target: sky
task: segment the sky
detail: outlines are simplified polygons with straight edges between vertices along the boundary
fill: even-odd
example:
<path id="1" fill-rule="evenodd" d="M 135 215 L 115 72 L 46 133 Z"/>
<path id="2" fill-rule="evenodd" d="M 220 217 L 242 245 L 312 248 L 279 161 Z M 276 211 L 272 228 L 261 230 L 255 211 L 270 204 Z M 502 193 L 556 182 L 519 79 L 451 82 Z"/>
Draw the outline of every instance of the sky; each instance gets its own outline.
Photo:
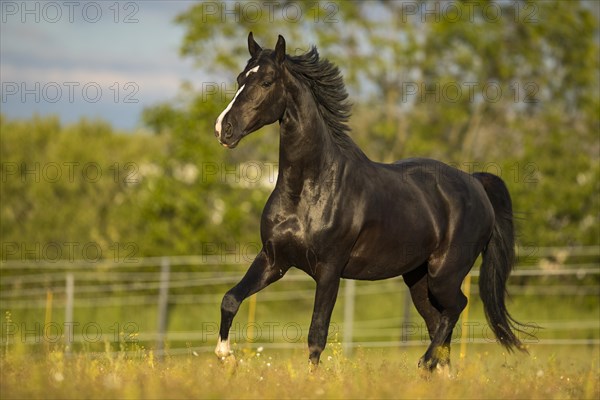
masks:
<path id="1" fill-rule="evenodd" d="M 74 122 L 83 117 L 100 118 L 110 122 L 116 129 L 135 130 L 141 128 L 140 115 L 143 108 L 174 98 L 182 82 L 186 80 L 199 87 L 204 78 L 202 71 L 194 68 L 191 60 L 180 57 L 178 53 L 184 34 L 184 29 L 173 22 L 175 16 L 193 6 L 193 1 L 27 1 L 9 1 L 1 0 L 0 48 L 1 112 L 9 118 L 28 118 L 36 113 L 40 115 L 57 114 L 64 123 Z"/>
<path id="2" fill-rule="evenodd" d="M 210 82 L 211 78 L 203 71 L 193 67 L 192 59 L 182 58 L 178 54 L 185 30 L 173 22 L 176 15 L 191 8 L 195 2 L 190 0 L 167 0 L 135 1 L 100 0 L 18 1 L 0 0 L 0 73 L 1 89 L 0 112 L 10 118 L 28 118 L 37 113 L 41 115 L 57 114 L 64 123 L 74 122 L 83 117 L 98 118 L 108 121 L 117 129 L 134 131 L 142 127 L 140 120 L 141 111 L 148 106 L 173 99 L 185 80 L 199 91 L 203 82 Z M 598 2 L 586 2 L 598 16 L 600 7 Z"/>

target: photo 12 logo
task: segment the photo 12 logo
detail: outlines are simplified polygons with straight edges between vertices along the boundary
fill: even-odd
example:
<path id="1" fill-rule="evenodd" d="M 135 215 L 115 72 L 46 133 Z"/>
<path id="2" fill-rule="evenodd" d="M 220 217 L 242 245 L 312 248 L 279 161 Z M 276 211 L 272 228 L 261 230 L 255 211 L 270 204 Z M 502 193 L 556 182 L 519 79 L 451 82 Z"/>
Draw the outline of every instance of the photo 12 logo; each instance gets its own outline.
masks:
<path id="1" fill-rule="evenodd" d="M 436 82 L 402 82 L 402 102 L 405 103 L 413 102 L 418 103 L 438 103 L 442 102 L 451 103 L 455 103 L 464 102 L 473 103 L 481 101 L 488 103 L 496 103 L 504 99 L 516 103 L 536 104 L 540 101 L 537 96 L 540 90 L 539 85 L 534 82 L 513 82 L 507 87 L 499 82 L 490 81 L 486 82 L 464 82 L 453 81 L 444 83 Z"/>
<path id="2" fill-rule="evenodd" d="M 1 182 L 6 183 L 12 181 L 19 181 L 24 184 L 45 183 L 97 183 L 104 177 L 118 184 L 131 185 L 137 185 L 140 181 L 139 168 L 138 164 L 131 162 L 120 163 L 116 162 L 111 165 L 103 167 L 100 163 L 91 161 L 87 162 L 71 161 L 64 161 L 60 162 L 35 162 L 31 163 L 5 162 L 1 162 Z"/>
<path id="3" fill-rule="evenodd" d="M 539 7 L 535 2 L 525 1 L 505 1 L 501 2 L 479 1 L 469 0 L 471 1 L 403 1 L 400 7 L 400 19 L 402 23 L 406 23 L 410 20 L 416 20 L 422 23 L 434 22 L 437 23 L 444 22 L 448 23 L 465 22 L 474 23 L 479 20 L 488 23 L 495 23 L 502 19 L 511 18 L 514 22 L 523 23 L 537 23 L 539 15 Z"/>
<path id="4" fill-rule="evenodd" d="M 237 242 L 233 243 L 213 242 L 202 242 L 202 262 L 206 264 L 221 263 L 226 263 L 228 262 L 238 264 L 242 263 L 245 264 L 251 263 L 262 248 L 262 244 L 257 242 L 249 242 L 245 243 Z"/>
<path id="5" fill-rule="evenodd" d="M 277 20 L 281 20 L 290 23 L 312 22 L 313 23 L 335 23 L 339 22 L 337 15 L 339 11 L 339 4 L 336 2 L 311 2 L 288 1 L 284 2 L 264 1 L 244 1 L 242 2 L 224 1 L 218 2 L 202 2 L 200 6 L 201 20 L 204 23 L 212 22 L 255 23 L 271 23 Z"/>
<path id="6" fill-rule="evenodd" d="M 31 103 L 74 103 L 78 102 L 93 103 L 97 103 L 103 100 L 116 103 L 129 104 L 136 104 L 140 102 L 137 96 L 140 89 L 139 85 L 135 82 L 114 82 L 109 85 L 103 85 L 97 82 L 13 82 L 9 81 L 7 82 L 2 82 L 2 103 L 12 102 Z"/>
<path id="7" fill-rule="evenodd" d="M 253 342 L 266 343 L 299 343 L 307 340 L 309 332 L 309 328 L 300 323 L 293 321 L 283 321 L 279 322 L 269 321 L 258 323 L 233 323 L 230 330 L 229 335 L 230 341 L 234 343 L 239 341 L 253 343 Z M 203 322 L 201 326 L 201 343 L 206 344 L 216 342 L 219 334 L 219 325 L 215 322 Z M 340 326 L 333 321 L 329 326 L 328 336 L 333 337 L 341 332 Z"/>
<path id="8" fill-rule="evenodd" d="M 9 320 L 2 323 L 2 331 L 3 341 L 6 346 L 16 342 L 26 344 L 49 343 L 51 344 L 63 342 L 72 343 L 89 343 L 118 342 L 134 343 L 138 342 L 139 326 L 133 322 L 128 322 L 122 323 L 116 322 L 109 326 L 92 321 L 90 322 L 65 322 L 61 324 L 54 322 L 45 323 L 35 322 L 14 322 Z"/>
<path id="9" fill-rule="evenodd" d="M 140 8 L 139 3 L 130 1 L 126 2 L 110 1 L 93 2 L 67 1 L 58 2 L 54 1 L 1 1 L 2 23 L 12 23 L 16 22 L 21 23 L 47 23 L 54 24 L 63 22 L 70 23 L 86 22 L 87 23 L 97 23 L 104 20 L 116 23 L 126 23 L 130 24 L 139 22 L 139 12 Z"/>
<path id="10" fill-rule="evenodd" d="M 76 263 L 82 261 L 86 263 L 97 263 L 105 260 L 109 260 L 116 263 L 137 263 L 140 261 L 139 256 L 139 245 L 134 242 L 111 242 L 105 245 L 91 241 L 87 242 L 66 241 L 62 242 L 2 242 L 1 248 L 2 252 L 1 261 L 6 262 L 10 260 L 33 262 L 62 263 L 67 262 Z"/>

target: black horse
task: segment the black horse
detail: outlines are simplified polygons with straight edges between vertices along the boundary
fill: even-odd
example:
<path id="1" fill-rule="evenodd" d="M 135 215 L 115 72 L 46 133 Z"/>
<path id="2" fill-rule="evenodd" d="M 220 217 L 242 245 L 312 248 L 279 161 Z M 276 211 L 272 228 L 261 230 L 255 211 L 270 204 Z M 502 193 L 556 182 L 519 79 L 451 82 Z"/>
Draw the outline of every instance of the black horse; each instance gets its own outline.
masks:
<path id="1" fill-rule="evenodd" d="M 342 78 L 336 66 L 319 57 L 316 47 L 301 56 L 286 55 L 284 38 L 279 36 L 275 49 L 262 49 L 249 33 L 248 46 L 251 57 L 243 71 L 236 77 L 239 88 L 232 101 L 216 120 L 215 135 L 223 146 L 233 149 L 243 137 L 266 125 L 280 121 L 279 173 L 276 186 L 263 211 L 260 230 L 263 248 L 239 283 L 226 293 L 222 301 L 219 343 L 215 351 L 218 357 L 225 358 L 231 354 L 228 337 L 232 321 L 243 300 L 283 277 L 290 267 L 300 268 L 316 281 L 315 303 L 308 338 L 310 362 L 316 365 L 326 344 L 329 325 L 341 279 L 378 280 L 402 275 L 418 311 L 425 321 L 432 341 L 418 365 L 428 370 L 449 365 L 452 330 L 467 302 L 460 285 L 481 252 L 483 257 L 479 287 L 488 321 L 499 342 L 510 350 L 525 348 L 514 333 L 521 326 L 507 312 L 504 299 L 507 279 L 514 263 L 514 240 L 511 200 L 506 186 L 499 177 L 486 173 L 468 174 L 437 161 L 426 159 L 408 159 L 392 164 L 371 162 L 347 134 L 350 107 Z"/>

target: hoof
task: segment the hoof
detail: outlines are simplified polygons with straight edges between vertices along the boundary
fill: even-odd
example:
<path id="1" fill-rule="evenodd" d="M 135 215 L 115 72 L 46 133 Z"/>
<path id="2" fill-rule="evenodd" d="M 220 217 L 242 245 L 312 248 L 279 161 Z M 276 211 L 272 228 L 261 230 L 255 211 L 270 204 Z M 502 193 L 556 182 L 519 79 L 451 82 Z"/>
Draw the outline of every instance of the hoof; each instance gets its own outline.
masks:
<path id="1" fill-rule="evenodd" d="M 451 371 L 450 364 L 446 363 L 447 364 L 437 364 L 435 368 L 435 372 L 440 376 L 446 378 L 452 379 L 455 377 L 452 373 Z"/>
<path id="2" fill-rule="evenodd" d="M 428 350 L 419 361 L 418 366 L 420 369 L 425 370 L 430 372 L 437 371 L 440 367 L 444 372 L 447 369 L 449 372 L 450 358 L 450 352 L 449 347 L 439 347 L 432 349 L 428 349 Z"/>
<path id="3" fill-rule="evenodd" d="M 232 353 L 233 353 L 230 348 L 229 338 L 225 340 L 221 340 L 221 339 L 220 335 L 219 338 L 218 343 L 215 349 L 215 353 L 218 358 L 222 360 L 224 360 L 229 357 L 232 357 Z"/>
<path id="4" fill-rule="evenodd" d="M 421 357 L 418 363 L 418 368 L 421 370 L 429 372 L 433 371 L 436 367 L 438 363 L 437 364 L 437 360 L 433 359 L 426 359 L 425 357 Z"/>
<path id="5" fill-rule="evenodd" d="M 418 367 L 421 372 L 422 372 L 422 376 L 428 378 L 432 376 L 435 372 L 435 375 L 447 378 L 455 378 L 451 371 L 450 364 L 449 362 L 444 362 L 440 360 L 435 359 L 430 359 L 426 361 L 424 357 L 419 360 Z"/>
<path id="6" fill-rule="evenodd" d="M 311 373 L 315 373 L 318 369 L 318 363 L 315 363 L 310 360 L 308 362 L 308 372 Z"/>

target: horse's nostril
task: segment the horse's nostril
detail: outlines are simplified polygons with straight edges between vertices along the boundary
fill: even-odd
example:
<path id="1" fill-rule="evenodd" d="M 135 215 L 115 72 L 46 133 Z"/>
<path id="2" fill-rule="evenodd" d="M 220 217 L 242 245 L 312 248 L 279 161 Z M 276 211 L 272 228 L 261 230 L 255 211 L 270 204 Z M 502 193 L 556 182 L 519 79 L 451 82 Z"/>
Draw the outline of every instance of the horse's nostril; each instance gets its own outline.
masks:
<path id="1" fill-rule="evenodd" d="M 224 129 L 225 137 L 225 138 L 229 138 L 232 136 L 233 132 L 233 128 L 231 123 L 227 123 Z"/>

